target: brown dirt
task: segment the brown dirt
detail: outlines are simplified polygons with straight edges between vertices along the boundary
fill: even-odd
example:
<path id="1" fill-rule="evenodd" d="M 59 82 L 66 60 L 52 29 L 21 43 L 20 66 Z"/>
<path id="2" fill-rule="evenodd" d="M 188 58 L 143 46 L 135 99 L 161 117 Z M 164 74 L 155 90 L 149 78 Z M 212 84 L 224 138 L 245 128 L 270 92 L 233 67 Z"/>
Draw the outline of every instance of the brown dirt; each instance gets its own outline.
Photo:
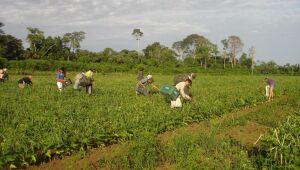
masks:
<path id="1" fill-rule="evenodd" d="M 260 105 L 255 107 L 245 107 L 240 110 L 236 112 L 234 112 L 228 113 L 220 117 L 215 118 L 209 121 L 208 120 L 191 124 L 187 126 L 181 127 L 172 131 L 168 131 L 158 135 L 159 140 L 163 143 L 166 143 L 170 141 L 175 137 L 183 133 L 183 132 L 188 133 L 192 134 L 190 135 L 196 135 L 200 133 L 198 132 L 207 132 L 211 131 L 211 128 L 216 125 L 221 125 L 230 121 L 233 121 L 248 114 L 252 112 L 255 112 L 259 110 L 263 107 L 270 105 L 270 103 L 264 103 Z"/>
<path id="2" fill-rule="evenodd" d="M 245 124 L 247 125 L 241 126 L 240 125 L 230 128 L 232 129 L 227 130 L 224 132 L 218 135 L 218 138 L 221 138 L 230 137 L 240 142 L 241 145 L 246 147 L 247 148 L 251 148 L 259 144 L 259 140 L 258 139 L 267 133 L 270 129 L 270 127 L 254 122 L 249 122 Z"/>
<path id="3" fill-rule="evenodd" d="M 33 170 L 63 170 L 61 169 L 68 170 L 72 170 L 93 169 L 99 169 L 98 167 L 98 163 L 97 163 L 101 158 L 108 157 L 115 154 L 115 152 L 116 152 L 123 147 L 121 144 L 114 144 L 106 147 L 91 149 L 86 157 L 83 158 L 77 153 L 73 155 L 64 157 L 63 159 L 59 159 L 53 160 L 50 162 L 46 163 L 36 166 L 31 166 L 26 169 Z"/>

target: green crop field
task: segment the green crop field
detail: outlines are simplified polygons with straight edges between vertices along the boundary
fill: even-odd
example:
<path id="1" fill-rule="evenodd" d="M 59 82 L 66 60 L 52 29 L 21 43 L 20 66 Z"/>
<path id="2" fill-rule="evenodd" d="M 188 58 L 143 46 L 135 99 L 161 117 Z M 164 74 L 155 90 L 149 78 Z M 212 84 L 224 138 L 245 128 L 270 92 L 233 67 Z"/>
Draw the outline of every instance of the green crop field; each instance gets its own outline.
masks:
<path id="1" fill-rule="evenodd" d="M 161 94 L 155 94 L 148 96 L 139 96 L 135 95 L 136 75 L 124 74 L 95 75 L 94 95 L 86 95 L 84 90 L 76 91 L 70 86 L 60 93 L 56 86 L 55 75 L 41 75 L 33 76 L 33 88 L 19 89 L 16 82 L 22 76 L 12 75 L 8 82 L 0 84 L 0 96 L 1 100 L 0 107 L 0 168 L 25 167 L 29 165 L 48 161 L 54 157 L 61 157 L 77 152 L 85 153 L 89 148 L 105 146 L 114 143 L 134 140 L 144 133 L 158 134 L 195 122 L 212 119 L 228 113 L 237 111 L 246 106 L 257 107 L 265 101 L 263 81 L 264 76 L 204 76 L 200 75 L 193 82 L 191 92 L 193 96 L 193 101 L 184 104 L 182 109 L 171 109 L 169 104 Z M 277 81 L 275 101 L 280 98 L 292 96 L 295 103 L 300 105 L 300 77 L 284 76 L 271 76 Z M 163 75 L 154 75 L 155 84 L 159 86 L 166 84 L 172 84 L 173 76 Z M 174 153 L 171 148 L 167 148 L 168 153 Z M 74 80 L 74 74 L 68 76 Z M 270 120 L 267 115 L 264 120 Z M 250 118 L 255 120 L 255 115 Z M 282 103 L 281 108 L 286 107 Z M 191 141 L 196 140 L 191 137 Z M 190 138 L 182 138 L 185 140 Z"/>

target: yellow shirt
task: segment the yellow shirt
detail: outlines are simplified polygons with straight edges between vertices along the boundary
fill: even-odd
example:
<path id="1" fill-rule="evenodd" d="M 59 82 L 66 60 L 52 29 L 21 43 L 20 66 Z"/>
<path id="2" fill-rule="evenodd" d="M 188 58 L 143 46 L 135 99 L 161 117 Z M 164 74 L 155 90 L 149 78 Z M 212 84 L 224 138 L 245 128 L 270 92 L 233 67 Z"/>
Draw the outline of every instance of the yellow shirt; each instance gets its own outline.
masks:
<path id="1" fill-rule="evenodd" d="M 92 78 L 93 74 L 93 72 L 91 71 L 87 71 L 85 74 L 86 77 L 91 78 Z"/>

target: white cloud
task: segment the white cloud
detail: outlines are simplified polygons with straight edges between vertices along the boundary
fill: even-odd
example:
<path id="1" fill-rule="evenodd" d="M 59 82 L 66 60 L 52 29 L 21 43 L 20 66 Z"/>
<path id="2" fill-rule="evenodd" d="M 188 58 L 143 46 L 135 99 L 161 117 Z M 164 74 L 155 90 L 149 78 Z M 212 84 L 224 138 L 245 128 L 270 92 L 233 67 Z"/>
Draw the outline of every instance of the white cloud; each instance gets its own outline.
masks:
<path id="1" fill-rule="evenodd" d="M 142 45 L 146 45 L 155 41 L 163 42 L 169 45 L 189 34 L 196 33 L 201 34 L 206 36 L 214 42 L 220 44 L 220 40 L 232 34 L 239 35 L 246 44 L 257 46 L 258 51 L 257 55 L 263 60 L 265 56 L 276 56 L 280 55 L 289 56 L 291 61 L 300 63 L 300 52 L 297 46 L 297 41 L 300 37 L 300 2 L 297 0 L 189 0 L 63 0 L 20 0 L 16 1 L 6 0 L 1 0 L 0 6 L 5 8 L 0 11 L 0 21 L 6 23 L 4 30 L 8 33 L 12 34 L 23 39 L 26 37 L 26 26 L 32 26 L 40 28 L 48 35 L 61 35 L 66 32 L 82 30 L 87 33 L 87 37 L 82 46 L 91 50 L 99 50 L 109 45 L 114 48 L 120 49 L 127 48 L 134 48 L 134 43 L 132 46 L 132 38 L 130 34 L 133 28 L 141 28 L 144 33 L 143 41 Z M 283 41 L 277 41 L 277 36 L 283 34 L 288 34 Z M 281 62 L 281 57 L 274 60 Z M 266 43 L 260 43 L 265 40 L 269 41 Z M 277 48 L 281 45 L 286 48 Z M 288 42 L 290 46 L 285 46 Z M 103 41 L 107 41 L 107 45 Z"/>

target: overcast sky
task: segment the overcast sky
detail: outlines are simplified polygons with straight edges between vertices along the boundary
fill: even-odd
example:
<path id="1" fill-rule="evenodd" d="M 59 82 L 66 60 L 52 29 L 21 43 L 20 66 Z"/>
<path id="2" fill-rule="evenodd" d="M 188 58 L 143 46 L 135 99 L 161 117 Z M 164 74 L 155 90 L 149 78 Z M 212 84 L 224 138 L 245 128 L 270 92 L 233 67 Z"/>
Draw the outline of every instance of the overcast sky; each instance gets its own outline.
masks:
<path id="1" fill-rule="evenodd" d="M 98 52 L 109 46 L 115 50 L 128 49 L 136 49 L 136 42 L 131 35 L 133 28 L 140 28 L 144 34 L 141 41 L 142 48 L 154 42 L 159 42 L 164 45 L 171 47 L 173 42 L 181 40 L 188 35 L 194 33 L 205 36 L 214 43 L 216 43 L 221 50 L 222 46 L 219 41 L 231 35 L 238 35 L 244 43 L 244 51 L 248 53 L 248 49 L 253 45 L 256 49 L 256 59 L 266 61 L 273 60 L 280 64 L 291 63 L 300 63 L 300 0 L 0 0 L 0 21 L 6 25 L 2 28 L 7 34 L 11 34 L 21 39 L 25 42 L 27 33 L 26 27 L 36 27 L 45 32 L 45 35 L 60 36 L 67 32 L 80 31 L 86 32 L 86 38 L 82 43 L 82 48 Z"/>

